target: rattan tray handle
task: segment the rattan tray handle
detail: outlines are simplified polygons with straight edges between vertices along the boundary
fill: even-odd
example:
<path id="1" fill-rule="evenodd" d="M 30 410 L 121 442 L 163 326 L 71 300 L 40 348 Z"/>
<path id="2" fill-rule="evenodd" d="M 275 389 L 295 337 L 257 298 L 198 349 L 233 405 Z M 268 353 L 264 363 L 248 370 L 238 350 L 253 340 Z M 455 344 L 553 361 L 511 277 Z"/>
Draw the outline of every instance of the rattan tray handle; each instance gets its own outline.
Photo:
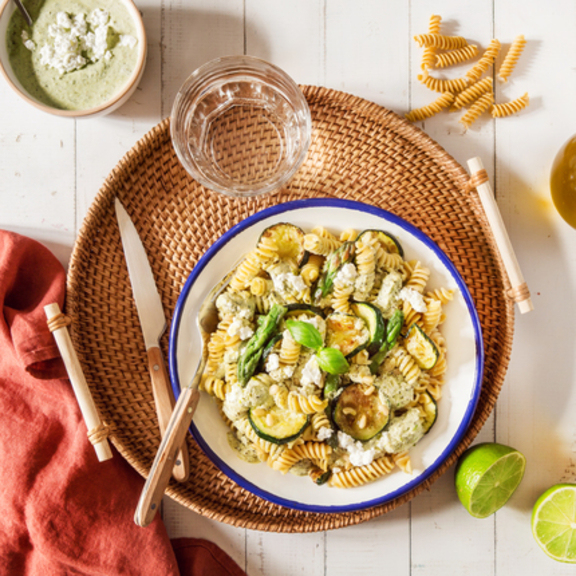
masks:
<path id="1" fill-rule="evenodd" d="M 467 161 L 471 176 L 470 186 L 476 188 L 486 216 L 492 231 L 512 288 L 508 294 L 518 305 L 519 311 L 523 314 L 533 310 L 533 306 L 528 287 L 525 281 L 508 235 L 498 207 L 487 175 L 482 162 L 478 156 Z"/>
<path id="2" fill-rule="evenodd" d="M 58 304 L 54 303 L 44 307 L 50 329 L 53 334 L 65 366 L 88 430 L 88 438 L 94 446 L 99 461 L 104 461 L 112 458 L 112 452 L 107 439 L 108 429 L 102 422 L 88 386 L 81 366 L 73 346 L 67 327 L 70 323 L 68 317 L 62 314 Z"/>

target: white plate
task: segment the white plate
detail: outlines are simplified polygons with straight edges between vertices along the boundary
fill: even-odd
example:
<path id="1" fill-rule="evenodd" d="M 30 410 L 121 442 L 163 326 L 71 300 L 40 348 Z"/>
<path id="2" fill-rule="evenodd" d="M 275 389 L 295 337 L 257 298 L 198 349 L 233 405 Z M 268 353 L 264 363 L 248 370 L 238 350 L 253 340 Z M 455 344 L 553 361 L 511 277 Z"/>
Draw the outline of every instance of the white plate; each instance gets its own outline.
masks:
<path id="1" fill-rule="evenodd" d="M 195 321 L 199 306 L 212 287 L 233 267 L 241 256 L 254 248 L 262 231 L 270 225 L 281 222 L 293 223 L 308 231 L 319 224 L 338 233 L 346 228 L 386 230 L 396 236 L 404 248 L 406 260 L 418 259 L 431 270 L 430 290 L 441 286 L 458 289 L 455 298 L 445 308 L 447 318 L 441 329 L 447 343 L 448 369 L 442 397 L 438 405 L 438 419 L 430 432 L 410 452 L 414 471 L 411 476 L 397 469 L 390 474 L 369 484 L 351 489 L 339 489 L 326 486 L 317 486 L 307 478 L 297 477 L 291 474 L 282 475 L 264 464 L 249 464 L 239 459 L 228 444 L 226 436 L 228 429 L 223 422 L 213 399 L 203 393 L 193 421 L 191 432 L 203 451 L 226 474 L 244 488 L 265 499 L 294 509 L 318 512 L 340 512 L 363 509 L 397 498 L 412 489 L 431 475 L 455 449 L 471 421 L 480 393 L 483 368 L 483 348 L 480 323 L 470 294 L 460 275 L 448 258 L 433 241 L 415 227 L 389 212 L 357 202 L 332 199 L 309 199 L 282 204 L 257 213 L 237 225 L 221 237 L 198 262 L 186 283 L 177 303 L 171 328 L 169 358 L 171 380 L 175 395 L 179 396 L 181 383 L 187 385 L 193 377 L 199 358 L 201 343 Z"/>

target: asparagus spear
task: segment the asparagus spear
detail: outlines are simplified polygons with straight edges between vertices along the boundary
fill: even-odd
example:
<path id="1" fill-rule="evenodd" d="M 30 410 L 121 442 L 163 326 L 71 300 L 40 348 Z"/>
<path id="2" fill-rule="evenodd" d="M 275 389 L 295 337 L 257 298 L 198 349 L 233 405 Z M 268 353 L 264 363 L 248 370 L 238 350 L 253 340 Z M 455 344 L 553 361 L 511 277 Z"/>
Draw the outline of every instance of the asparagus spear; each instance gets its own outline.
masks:
<path id="1" fill-rule="evenodd" d="M 374 356 L 370 365 L 370 370 L 372 374 L 376 374 L 380 366 L 384 360 L 387 354 L 394 346 L 400 333 L 404 320 L 404 313 L 400 310 L 396 310 L 391 318 L 388 322 L 386 329 L 386 336 L 380 349 Z"/>
<path id="2" fill-rule="evenodd" d="M 259 325 L 256 331 L 241 351 L 237 368 L 237 373 L 238 381 L 241 386 L 245 386 L 256 370 L 265 347 L 269 340 L 274 336 L 278 329 L 279 323 L 287 312 L 287 308 L 275 303 Z"/>
<path id="3" fill-rule="evenodd" d="M 323 273 L 318 282 L 314 295 L 315 302 L 319 302 L 323 298 L 331 291 L 335 277 L 341 266 L 353 260 L 355 252 L 354 242 L 344 242 L 341 246 L 327 257 Z"/>

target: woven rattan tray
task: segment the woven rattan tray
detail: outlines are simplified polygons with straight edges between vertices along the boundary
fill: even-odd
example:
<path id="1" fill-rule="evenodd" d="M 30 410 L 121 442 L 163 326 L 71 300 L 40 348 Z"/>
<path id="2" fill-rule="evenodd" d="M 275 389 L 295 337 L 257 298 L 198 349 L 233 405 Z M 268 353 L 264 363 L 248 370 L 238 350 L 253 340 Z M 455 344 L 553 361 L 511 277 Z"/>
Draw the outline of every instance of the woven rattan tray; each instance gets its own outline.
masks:
<path id="1" fill-rule="evenodd" d="M 278 194 L 255 200 L 232 199 L 208 191 L 192 179 L 179 164 L 171 145 L 168 119 L 149 132 L 119 163 L 106 180 L 83 225 L 74 250 L 68 277 L 67 314 L 72 318 L 72 338 L 97 405 L 105 421 L 112 427 L 112 443 L 139 473 L 146 477 L 160 441 L 147 366 L 145 349 L 131 291 L 114 212 L 113 197 L 118 196 L 130 214 L 145 244 L 168 319 L 172 315 L 180 290 L 199 257 L 224 231 L 253 213 L 273 204 L 306 197 L 329 196 L 352 199 L 377 205 L 399 215 L 424 231 L 447 253 L 467 283 L 477 308 L 483 331 L 486 358 L 482 395 L 472 424 L 456 451 L 430 479 L 394 502 L 357 512 L 322 514 L 295 511 L 264 501 L 239 487 L 216 468 L 190 439 L 189 446 L 194 472 L 188 484 L 169 483 L 168 496 L 198 513 L 236 526 L 268 531 L 297 532 L 324 530 L 355 524 L 388 512 L 430 486 L 470 444 L 490 414 L 502 386 L 511 350 L 513 330 L 513 306 L 505 295 L 508 283 L 476 194 L 465 192 L 467 174 L 436 142 L 392 112 L 351 95 L 318 87 L 303 87 L 313 118 L 313 137 L 307 159 L 287 188 Z M 167 351 L 167 336 L 162 344 Z"/>

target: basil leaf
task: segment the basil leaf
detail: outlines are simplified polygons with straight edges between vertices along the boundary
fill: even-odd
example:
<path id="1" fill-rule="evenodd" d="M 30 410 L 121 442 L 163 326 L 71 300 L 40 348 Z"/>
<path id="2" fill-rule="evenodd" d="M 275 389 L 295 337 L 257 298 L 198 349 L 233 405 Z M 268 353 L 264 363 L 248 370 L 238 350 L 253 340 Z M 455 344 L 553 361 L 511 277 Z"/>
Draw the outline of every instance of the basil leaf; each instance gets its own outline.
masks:
<path id="1" fill-rule="evenodd" d="M 321 369 L 327 373 L 336 375 L 348 372 L 350 366 L 342 352 L 334 348 L 327 347 L 320 350 L 316 355 L 318 364 Z"/>
<path id="2" fill-rule="evenodd" d="M 318 351 L 323 345 L 323 340 L 319 331 L 311 324 L 307 322 L 301 321 L 287 320 L 286 325 L 293 339 L 300 344 L 308 348 L 311 348 Z"/>

